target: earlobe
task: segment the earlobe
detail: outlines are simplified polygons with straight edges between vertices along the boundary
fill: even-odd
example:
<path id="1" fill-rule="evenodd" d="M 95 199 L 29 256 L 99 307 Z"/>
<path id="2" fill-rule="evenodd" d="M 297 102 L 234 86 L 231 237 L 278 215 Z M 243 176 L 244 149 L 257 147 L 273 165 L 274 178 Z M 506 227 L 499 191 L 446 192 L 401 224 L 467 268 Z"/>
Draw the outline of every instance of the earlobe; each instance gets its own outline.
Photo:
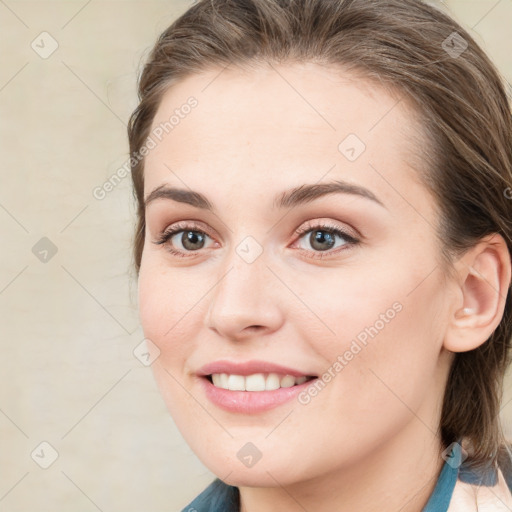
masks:
<path id="1" fill-rule="evenodd" d="M 454 352 L 463 352 L 476 349 L 488 340 L 502 319 L 508 290 L 511 278 L 511 258 L 505 241 L 501 235 L 495 234 L 485 238 L 465 254 L 457 263 L 458 274 L 461 278 L 457 295 L 457 301 L 454 301 L 451 316 L 445 337 L 444 346 L 447 350 Z"/>

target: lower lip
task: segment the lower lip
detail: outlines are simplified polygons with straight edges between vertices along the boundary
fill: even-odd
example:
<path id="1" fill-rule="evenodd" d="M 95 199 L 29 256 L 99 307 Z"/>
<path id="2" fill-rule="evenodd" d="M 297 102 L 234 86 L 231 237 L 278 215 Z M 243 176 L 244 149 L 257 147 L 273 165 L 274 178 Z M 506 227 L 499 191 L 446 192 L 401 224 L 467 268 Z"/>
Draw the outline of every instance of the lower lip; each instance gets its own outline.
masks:
<path id="1" fill-rule="evenodd" d="M 298 394 L 316 380 L 316 378 L 305 382 L 299 385 L 295 385 L 287 388 L 279 388 L 275 390 L 263 391 L 233 391 L 216 387 L 206 377 L 201 377 L 200 379 L 204 388 L 207 398 L 213 403 L 223 409 L 232 412 L 247 414 L 257 413 L 269 410 L 279 406 L 296 398 Z"/>

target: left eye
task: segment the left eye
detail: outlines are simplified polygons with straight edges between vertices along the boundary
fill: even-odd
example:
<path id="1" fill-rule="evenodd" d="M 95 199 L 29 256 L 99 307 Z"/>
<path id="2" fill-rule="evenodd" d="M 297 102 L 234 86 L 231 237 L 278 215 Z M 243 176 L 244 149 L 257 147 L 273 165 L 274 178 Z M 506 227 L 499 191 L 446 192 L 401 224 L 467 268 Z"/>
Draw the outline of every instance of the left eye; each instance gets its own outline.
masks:
<path id="1" fill-rule="evenodd" d="M 209 236 L 202 232 L 190 230 L 179 230 L 172 236 L 169 238 L 177 238 L 181 243 L 184 249 L 188 251 L 195 251 L 204 248 L 205 240 Z M 182 233 L 180 237 L 176 237 L 180 233 Z"/>
<path id="2" fill-rule="evenodd" d="M 311 228 L 299 231 L 300 239 L 304 239 L 315 252 L 326 252 L 336 248 L 358 244 L 358 240 L 345 232 L 333 226 L 316 226 Z M 336 240 L 337 237 L 343 241 L 336 246 Z"/>

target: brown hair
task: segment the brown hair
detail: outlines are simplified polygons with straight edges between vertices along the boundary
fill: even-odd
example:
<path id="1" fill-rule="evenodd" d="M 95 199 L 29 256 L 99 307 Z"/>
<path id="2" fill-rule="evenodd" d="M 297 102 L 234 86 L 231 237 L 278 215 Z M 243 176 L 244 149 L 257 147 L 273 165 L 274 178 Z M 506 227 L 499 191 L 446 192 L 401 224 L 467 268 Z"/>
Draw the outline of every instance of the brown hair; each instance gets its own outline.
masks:
<path id="1" fill-rule="evenodd" d="M 193 5 L 160 35 L 143 69 L 139 82 L 140 103 L 130 118 L 128 133 L 131 154 L 138 154 L 150 133 L 151 125 L 163 95 L 173 83 L 191 74 L 232 64 L 240 67 L 261 62 L 313 62 L 355 70 L 364 77 L 399 92 L 414 106 L 428 143 L 418 144 L 423 162 L 420 178 L 435 198 L 440 213 L 438 233 L 444 270 L 451 272 L 453 260 L 488 234 L 498 233 L 503 236 L 512 255 L 512 201 L 506 197 L 512 183 L 512 117 L 504 85 L 496 68 L 470 35 L 452 19 L 437 9 L 417 0 L 202 0 Z M 444 446 L 465 437 L 474 449 L 470 459 L 474 465 L 496 464 L 505 446 L 499 416 L 505 370 L 509 363 L 509 350 L 512 334 L 511 291 L 508 287 L 504 316 L 491 337 L 477 349 L 455 355 L 445 393 L 440 426 Z M 144 243 L 145 217 L 143 198 L 144 180 L 144 158 L 132 159 L 132 177 L 138 210 L 138 220 L 134 241 L 134 264 L 138 276 Z"/>

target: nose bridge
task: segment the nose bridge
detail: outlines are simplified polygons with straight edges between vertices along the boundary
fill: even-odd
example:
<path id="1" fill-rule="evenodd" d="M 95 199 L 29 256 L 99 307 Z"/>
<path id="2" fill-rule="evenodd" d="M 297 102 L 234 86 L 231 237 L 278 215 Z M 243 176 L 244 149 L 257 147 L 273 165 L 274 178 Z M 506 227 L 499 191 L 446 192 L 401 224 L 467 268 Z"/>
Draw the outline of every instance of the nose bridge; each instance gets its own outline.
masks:
<path id="1" fill-rule="evenodd" d="M 268 272 L 262 246 L 258 252 L 253 242 L 243 241 L 233 248 L 231 252 L 226 258 L 223 276 L 219 281 L 212 296 L 215 307 L 220 310 L 229 309 L 235 314 L 235 311 L 252 310 L 256 307 L 261 287 L 266 278 L 265 273 Z"/>
<path id="2" fill-rule="evenodd" d="M 242 228 L 235 233 L 233 237 L 233 245 L 229 249 L 225 256 L 224 269 L 225 269 L 224 276 L 218 287 L 217 293 L 227 293 L 228 296 L 240 294 L 243 296 L 247 295 L 248 290 L 253 287 L 251 296 L 255 297 L 258 293 L 257 286 L 266 278 L 268 278 L 268 250 L 264 250 L 264 245 L 263 235 L 252 236 L 247 229 Z"/>
<path id="3" fill-rule="evenodd" d="M 278 305 L 272 295 L 271 291 L 276 289 L 268 281 L 273 277 L 267 266 L 266 253 L 260 243 L 253 236 L 246 236 L 239 244 L 233 247 L 226 259 L 224 270 L 211 296 L 207 320 L 208 326 L 229 337 L 236 337 L 247 327 L 261 326 L 259 328 L 275 329 L 279 322 L 280 314 Z"/>

